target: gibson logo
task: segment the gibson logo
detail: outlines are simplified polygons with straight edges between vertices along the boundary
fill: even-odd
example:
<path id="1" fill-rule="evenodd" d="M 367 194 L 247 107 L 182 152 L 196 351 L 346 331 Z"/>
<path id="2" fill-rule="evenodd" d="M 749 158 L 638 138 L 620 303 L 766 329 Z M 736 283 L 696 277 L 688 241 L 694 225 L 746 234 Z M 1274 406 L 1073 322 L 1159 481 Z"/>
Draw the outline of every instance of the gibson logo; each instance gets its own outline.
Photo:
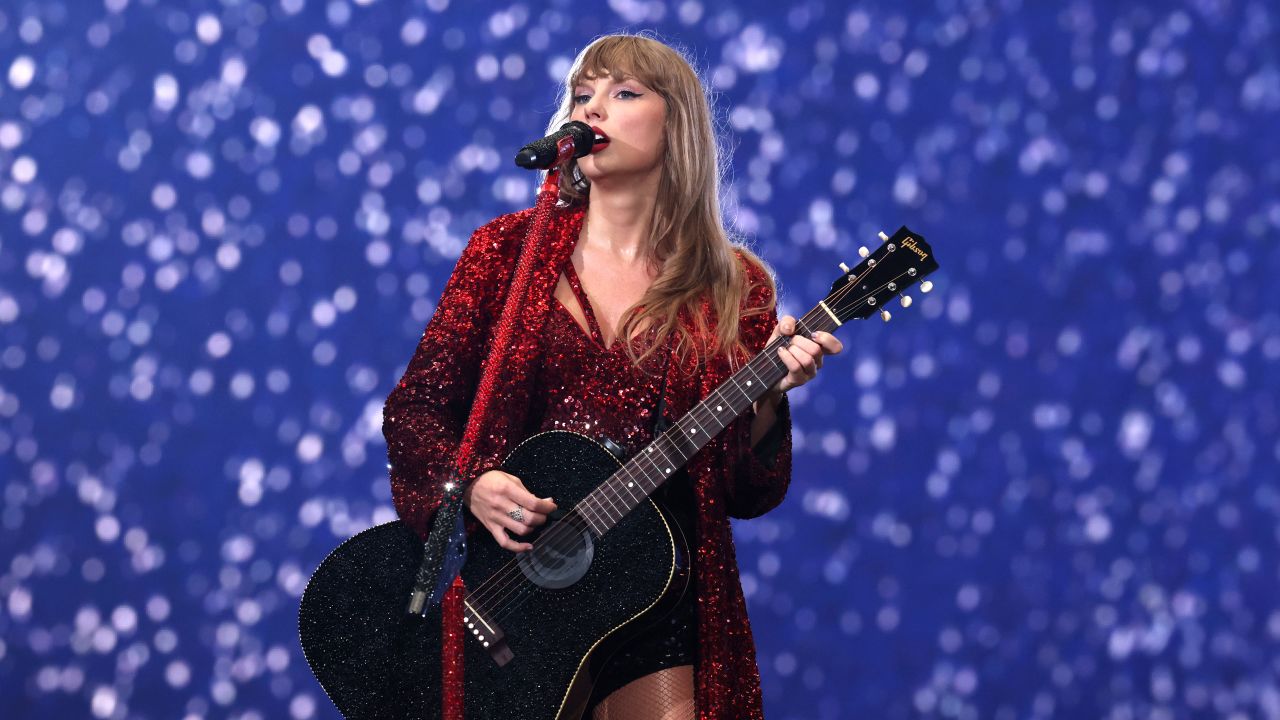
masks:
<path id="1" fill-rule="evenodd" d="M 919 247 L 914 237 L 908 236 L 903 242 L 902 247 L 913 252 L 918 255 L 921 260 L 925 259 L 927 255 L 926 251 Z"/>

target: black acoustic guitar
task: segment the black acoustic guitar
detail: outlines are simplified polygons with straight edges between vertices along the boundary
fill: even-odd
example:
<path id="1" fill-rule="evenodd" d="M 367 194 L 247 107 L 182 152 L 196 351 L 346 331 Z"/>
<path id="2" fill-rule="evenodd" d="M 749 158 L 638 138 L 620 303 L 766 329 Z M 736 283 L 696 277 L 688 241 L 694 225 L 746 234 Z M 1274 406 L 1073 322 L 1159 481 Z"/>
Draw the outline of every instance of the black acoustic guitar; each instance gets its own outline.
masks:
<path id="1" fill-rule="evenodd" d="M 600 669 L 620 644 L 662 618 L 689 585 L 688 554 L 683 533 L 655 494 L 692 456 L 787 373 L 775 350 L 786 338 L 777 339 L 640 452 L 623 462 L 594 439 L 557 430 L 532 436 L 515 448 L 502 466 L 538 497 L 552 497 L 563 511 L 527 539 L 534 549 L 517 555 L 501 548 L 484 532 L 471 537 L 462 576 L 466 584 L 465 716 L 480 719 L 570 720 L 582 716 Z M 419 616 L 406 610 L 424 548 L 419 537 L 400 521 L 363 531 L 332 552 L 315 571 L 300 602 L 299 631 L 306 659 L 328 696 L 347 719 L 441 717 L 440 669 L 441 639 L 439 607 Z M 798 321 L 798 333 L 830 332 L 850 319 L 867 317 L 878 311 L 888 320 L 887 302 L 938 268 L 929 244 L 903 226 L 851 271 L 846 266 L 827 297 Z"/>

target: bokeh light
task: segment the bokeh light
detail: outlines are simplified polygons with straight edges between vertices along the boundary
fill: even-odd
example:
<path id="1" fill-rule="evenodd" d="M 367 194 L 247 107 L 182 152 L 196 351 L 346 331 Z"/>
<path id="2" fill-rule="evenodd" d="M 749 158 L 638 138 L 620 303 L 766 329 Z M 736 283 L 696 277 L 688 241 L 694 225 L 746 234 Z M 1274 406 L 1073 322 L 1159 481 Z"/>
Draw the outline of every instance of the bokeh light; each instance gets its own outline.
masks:
<path id="1" fill-rule="evenodd" d="M 535 179 L 508 159 L 542 131 L 572 55 L 601 32 L 647 28 L 688 50 L 713 92 L 730 157 L 726 204 L 733 228 L 778 270 L 786 313 L 807 311 L 877 232 L 907 224 L 931 240 L 943 263 L 934 291 L 894 317 L 845 328 L 846 353 L 793 395 L 796 457 L 790 496 L 778 511 L 735 527 L 769 718 L 1279 718 L 1280 407 L 1277 403 L 1280 195 L 1280 11 L 1261 0 L 1160 2 L 949 0 L 904 5 L 613 0 L 606 5 L 319 0 L 41 1 L 0 6 L 0 637 L 0 689 L 7 717 L 320 719 L 338 716 L 309 672 L 296 639 L 296 606 L 312 569 L 345 537 L 392 518 L 380 413 L 470 232 L 490 217 L 531 205 Z"/>

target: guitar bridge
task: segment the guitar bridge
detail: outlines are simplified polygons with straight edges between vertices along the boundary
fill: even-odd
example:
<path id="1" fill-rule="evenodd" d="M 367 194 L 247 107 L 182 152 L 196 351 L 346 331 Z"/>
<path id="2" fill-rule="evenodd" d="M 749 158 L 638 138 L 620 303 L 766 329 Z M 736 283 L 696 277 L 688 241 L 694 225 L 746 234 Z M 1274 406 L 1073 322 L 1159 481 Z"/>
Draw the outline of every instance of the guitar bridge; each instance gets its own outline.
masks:
<path id="1" fill-rule="evenodd" d="M 464 600 L 464 622 L 468 633 L 474 641 L 479 642 L 488 652 L 493 660 L 500 668 L 513 659 L 514 655 L 506 642 L 504 633 L 499 625 L 468 600 Z"/>

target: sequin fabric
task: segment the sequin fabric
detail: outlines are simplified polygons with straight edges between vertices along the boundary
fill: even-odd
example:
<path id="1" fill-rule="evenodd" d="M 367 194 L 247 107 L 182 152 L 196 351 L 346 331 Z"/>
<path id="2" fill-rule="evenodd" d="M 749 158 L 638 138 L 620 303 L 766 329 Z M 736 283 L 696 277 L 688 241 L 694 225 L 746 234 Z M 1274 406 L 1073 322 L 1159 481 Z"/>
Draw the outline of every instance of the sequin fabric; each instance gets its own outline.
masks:
<path id="1" fill-rule="evenodd" d="M 383 412 L 393 498 L 401 519 L 423 535 L 441 496 L 441 485 L 448 476 L 487 347 L 489 333 L 501 307 L 530 218 L 529 210 L 497 218 L 476 231 L 460 258 L 401 381 L 389 396 Z M 766 454 L 751 451 L 749 416 L 743 416 L 694 456 L 688 466 L 697 501 L 697 544 L 693 557 L 698 622 L 697 701 L 700 719 L 762 718 L 759 680 L 751 632 L 738 575 L 729 517 L 753 518 L 778 505 L 787 490 L 791 465 L 790 420 L 784 400 Z M 564 308 L 554 308 L 553 289 L 580 233 L 585 207 L 562 208 L 553 214 L 543 261 L 531 279 L 521 319 L 525 332 L 514 342 L 502 383 L 505 407 L 479 445 L 468 478 L 499 465 L 509 448 L 548 421 L 584 428 L 587 422 L 611 423 L 620 445 L 633 447 L 651 427 L 652 416 L 637 408 L 653 408 L 656 396 L 633 405 L 609 391 L 609 377 L 592 367 L 575 400 L 559 399 L 567 407 L 549 412 L 546 400 L 555 393 L 545 384 L 562 362 L 565 370 L 572 364 L 548 342 L 548 322 L 573 321 Z M 714 357 L 704 362 L 668 362 L 665 397 L 669 419 L 678 418 L 732 374 L 728 359 Z M 740 330 L 745 344 L 754 351 L 763 348 L 777 319 L 774 312 L 745 318 Z M 763 305 L 770 290 L 745 262 L 751 289 L 744 306 Z M 630 422 L 615 413 L 625 405 Z M 700 311 L 711 316 L 708 303 Z"/>
<path id="2" fill-rule="evenodd" d="M 585 330 L 558 299 L 554 299 L 546 333 L 547 351 L 536 380 L 539 390 L 531 399 L 531 431 L 569 430 L 600 440 L 607 438 L 615 442 L 630 456 L 652 439 L 657 402 L 668 360 L 670 342 L 647 358 L 639 369 L 629 361 L 619 337 L 607 348 L 590 304 L 571 262 L 565 264 L 564 273 L 588 322 Z M 655 333 L 651 330 L 632 338 L 637 348 L 647 347 Z"/>

